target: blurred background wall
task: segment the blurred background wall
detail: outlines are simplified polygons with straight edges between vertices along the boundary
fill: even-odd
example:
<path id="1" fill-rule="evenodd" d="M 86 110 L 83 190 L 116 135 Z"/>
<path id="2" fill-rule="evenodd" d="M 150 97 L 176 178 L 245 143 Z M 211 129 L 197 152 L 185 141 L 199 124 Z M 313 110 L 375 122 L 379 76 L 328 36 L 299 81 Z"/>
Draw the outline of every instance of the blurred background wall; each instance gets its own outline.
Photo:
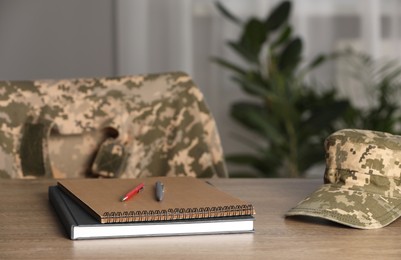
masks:
<path id="1" fill-rule="evenodd" d="M 232 136 L 232 129 L 238 128 L 228 114 L 229 105 L 235 100 L 244 97 L 239 88 L 230 81 L 229 73 L 210 61 L 211 56 L 217 56 L 239 61 L 235 54 L 229 51 L 226 45 L 227 40 L 236 38 L 240 30 L 217 13 L 213 0 L 126 0 L 110 1 L 88 0 L 38 0 L 34 1 L 16 0 L 0 0 L 0 80 L 108 76 L 182 70 L 190 74 L 203 92 L 218 124 L 225 152 L 229 153 L 243 148 Z M 400 58 L 401 0 L 296 0 L 291 18 L 297 34 L 301 35 L 304 41 L 306 61 L 320 52 L 328 52 L 350 46 L 368 53 L 373 57 Z M 265 16 L 280 0 L 220 0 L 229 10 L 244 19 L 252 15 Z M 318 80 L 326 83 L 342 81 L 340 64 L 328 64 L 318 69 L 313 75 Z M 347 87 L 343 87 L 343 95 L 352 95 L 356 102 L 363 104 L 364 100 L 358 92 Z M 341 86 L 347 86 L 347 82 L 342 82 Z"/>
<path id="2" fill-rule="evenodd" d="M 110 1 L 82 1 L 40 0 L 36 1 L 10 0 L 0 0 L 0 79 L 9 79 L 54 78 L 99 75 L 111 75 L 116 73 L 115 66 L 116 62 L 114 4 Z"/>

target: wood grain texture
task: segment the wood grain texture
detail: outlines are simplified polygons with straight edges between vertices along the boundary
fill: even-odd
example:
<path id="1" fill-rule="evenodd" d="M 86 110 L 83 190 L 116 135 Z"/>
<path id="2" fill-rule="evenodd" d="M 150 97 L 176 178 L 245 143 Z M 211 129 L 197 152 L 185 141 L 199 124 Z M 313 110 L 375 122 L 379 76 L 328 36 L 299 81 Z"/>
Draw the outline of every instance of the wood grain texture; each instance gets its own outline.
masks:
<path id="1" fill-rule="evenodd" d="M 93 258 L 104 259 L 121 258 L 130 259 L 139 257 L 145 259 L 304 259 L 401 259 L 401 220 L 396 221 L 387 227 L 375 230 L 360 230 L 349 228 L 326 221 L 309 218 L 284 218 L 285 212 L 296 204 L 304 197 L 321 185 L 322 180 L 294 179 L 212 179 L 208 180 L 221 189 L 252 203 L 256 210 L 255 233 L 249 234 L 211 235 L 168 237 L 109 239 L 99 240 L 73 241 L 68 238 L 49 202 L 47 196 L 47 186 L 56 184 L 56 180 L 0 180 L 0 259 L 38 258 L 43 259 L 82 259 Z"/>

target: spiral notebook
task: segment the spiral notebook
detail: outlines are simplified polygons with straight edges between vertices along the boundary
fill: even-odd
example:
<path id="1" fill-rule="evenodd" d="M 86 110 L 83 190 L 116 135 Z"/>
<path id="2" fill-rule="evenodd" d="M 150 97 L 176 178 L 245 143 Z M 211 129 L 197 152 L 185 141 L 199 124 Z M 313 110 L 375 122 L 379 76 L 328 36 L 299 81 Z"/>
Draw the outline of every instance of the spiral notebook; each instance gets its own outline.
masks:
<path id="1" fill-rule="evenodd" d="M 69 196 L 62 192 L 58 186 L 50 186 L 48 190 L 49 199 L 66 230 L 70 239 L 74 240 L 91 239 L 114 238 L 161 236 L 203 235 L 206 234 L 221 234 L 248 233 L 254 231 L 254 218 L 251 216 L 225 217 L 221 218 L 177 220 L 165 221 L 137 222 L 123 223 L 101 223 L 86 211 Z"/>
<path id="2" fill-rule="evenodd" d="M 252 204 L 222 191 L 203 180 L 190 177 L 151 177 L 153 178 L 133 179 L 67 179 L 58 181 L 58 187 L 73 199 L 101 223 L 147 222 L 156 221 L 182 220 L 189 219 L 205 219 L 238 216 L 252 216 L 256 213 Z M 144 189 L 129 200 L 121 202 L 121 198 L 129 191 L 141 183 L 144 183 Z M 155 183 L 158 181 L 162 181 L 165 190 L 162 202 L 156 199 Z"/>

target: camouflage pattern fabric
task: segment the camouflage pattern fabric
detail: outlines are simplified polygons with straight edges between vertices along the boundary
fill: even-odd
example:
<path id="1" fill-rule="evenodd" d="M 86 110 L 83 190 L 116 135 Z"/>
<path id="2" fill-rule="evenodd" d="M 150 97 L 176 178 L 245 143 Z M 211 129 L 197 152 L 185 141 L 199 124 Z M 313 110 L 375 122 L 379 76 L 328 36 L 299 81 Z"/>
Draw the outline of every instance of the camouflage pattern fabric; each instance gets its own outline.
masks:
<path id="1" fill-rule="evenodd" d="M 323 218 L 352 227 L 363 229 L 372 229 L 384 227 L 401 216 L 401 136 L 394 135 L 382 132 L 352 129 L 344 129 L 334 133 L 325 140 L 326 158 L 326 168 L 324 176 L 324 185 L 301 202 L 286 214 L 288 216 L 303 215 Z"/>
<path id="2" fill-rule="evenodd" d="M 154 176 L 228 177 L 220 141 L 215 122 L 204 101 L 203 95 L 188 75 L 181 72 L 110 78 L 90 78 L 59 80 L 13 81 L 0 81 L 0 178 L 25 178 L 50 177 L 54 178 L 77 177 L 113 177 L 130 178 Z"/>

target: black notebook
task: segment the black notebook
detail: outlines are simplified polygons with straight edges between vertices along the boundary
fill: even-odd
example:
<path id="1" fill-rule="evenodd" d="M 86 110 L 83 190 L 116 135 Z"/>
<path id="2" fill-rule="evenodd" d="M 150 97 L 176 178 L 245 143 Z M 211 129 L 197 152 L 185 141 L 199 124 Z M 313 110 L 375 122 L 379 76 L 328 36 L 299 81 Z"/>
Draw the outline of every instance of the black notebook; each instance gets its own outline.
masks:
<path id="1" fill-rule="evenodd" d="M 153 236 L 195 235 L 206 234 L 213 234 L 236 233 L 253 232 L 254 228 L 254 216 L 249 216 L 226 217 L 207 219 L 198 219 L 176 220 L 163 221 L 143 222 L 115 223 L 110 223 L 102 224 L 78 204 L 69 196 L 64 193 L 58 186 L 49 186 L 49 199 L 65 228 L 70 239 L 87 239 L 110 238 L 132 237 Z"/>

